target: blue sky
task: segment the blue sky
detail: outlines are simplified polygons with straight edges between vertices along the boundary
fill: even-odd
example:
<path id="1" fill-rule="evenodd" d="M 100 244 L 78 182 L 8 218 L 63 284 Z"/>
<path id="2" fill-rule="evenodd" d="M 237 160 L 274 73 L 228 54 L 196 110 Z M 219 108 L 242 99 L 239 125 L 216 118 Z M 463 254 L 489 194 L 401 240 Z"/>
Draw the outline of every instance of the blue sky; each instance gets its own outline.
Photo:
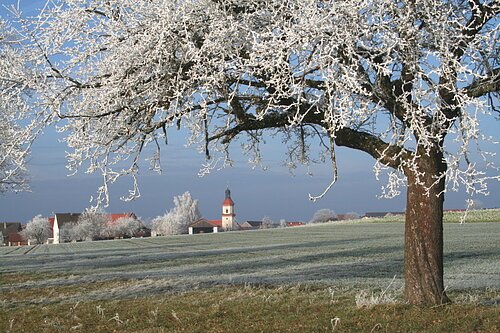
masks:
<path id="1" fill-rule="evenodd" d="M 308 194 L 320 194 L 330 181 L 330 172 L 329 165 L 316 165 L 312 169 L 314 176 L 307 175 L 304 168 L 293 175 L 281 163 L 282 154 L 272 156 L 281 149 L 280 142 L 269 140 L 264 149 L 270 152 L 265 157 L 266 171 L 252 168 L 246 163 L 246 159 L 238 154 L 237 145 L 233 149 L 238 157 L 234 167 L 214 172 L 202 178 L 198 177 L 198 169 L 204 161 L 204 156 L 192 148 L 183 147 L 182 135 L 171 135 L 169 146 L 163 146 L 163 174 L 159 175 L 144 168 L 139 177 L 142 197 L 133 202 L 127 203 L 116 199 L 126 193 L 130 185 L 125 179 L 111 187 L 111 204 L 107 210 L 111 212 L 132 211 L 145 218 L 158 216 L 171 207 L 173 196 L 188 191 L 200 201 L 200 209 L 203 215 L 212 219 L 219 218 L 226 185 L 231 188 L 238 220 L 256 220 L 268 215 L 273 219 L 302 220 L 307 221 L 318 208 L 329 208 L 339 212 L 360 212 L 379 210 L 404 210 L 404 196 L 391 200 L 377 199 L 382 183 L 377 182 L 371 170 L 373 159 L 365 154 L 344 149 L 339 151 L 340 180 L 325 198 L 315 203 L 308 201 Z M 88 175 L 81 173 L 71 177 L 67 176 L 65 153 L 66 147 L 58 141 L 61 137 L 52 129 L 47 129 L 46 133 L 34 145 L 29 165 L 31 174 L 32 193 L 10 193 L 2 196 L 0 200 L 0 208 L 2 220 L 20 220 L 25 222 L 37 214 L 47 216 L 55 212 L 79 212 L 89 205 L 89 198 L 94 195 L 101 180 L 99 175 Z"/>
<path id="2" fill-rule="evenodd" d="M 133 212 L 144 218 L 151 218 L 161 214 L 172 207 L 172 197 L 188 190 L 200 203 L 200 210 L 205 217 L 212 219 L 220 218 L 221 208 L 226 186 L 231 188 L 238 221 L 257 220 L 267 215 L 276 221 L 280 219 L 308 221 L 316 210 L 327 207 L 339 213 L 377 211 L 402 211 L 405 207 L 405 194 L 391 200 L 378 198 L 385 183 L 377 181 L 372 171 L 374 160 L 365 153 L 346 149 L 338 149 L 339 181 L 324 198 L 314 203 L 308 200 L 308 194 L 320 194 L 331 180 L 330 164 L 312 166 L 313 176 L 307 175 L 305 169 L 298 170 L 293 177 L 281 163 L 283 157 L 280 139 L 267 138 L 265 161 L 268 171 L 251 168 L 246 162 L 246 158 L 238 154 L 238 145 L 232 148 L 236 162 L 234 167 L 215 172 L 202 178 L 197 177 L 199 168 L 204 161 L 204 156 L 191 148 L 184 148 L 183 135 L 179 133 L 171 136 L 169 146 L 163 146 L 163 172 L 162 176 L 142 169 L 139 179 L 142 197 L 130 203 L 122 202 L 118 198 L 126 193 L 130 185 L 125 181 L 111 187 L 111 203 L 108 212 Z M 95 194 L 101 180 L 98 174 L 88 175 L 81 173 L 68 178 L 65 163 L 65 145 L 59 142 L 61 136 L 49 128 L 35 145 L 29 163 L 32 193 L 10 193 L 0 196 L 0 220 L 26 222 L 37 214 L 48 216 L 56 212 L 80 212 L 88 206 L 90 197 Z M 487 208 L 500 206 L 500 186 L 497 181 L 490 186 L 491 196 L 479 198 Z M 445 208 L 463 208 L 466 198 L 465 193 L 447 193 Z M 39 0 L 19 1 L 25 14 L 29 15 L 44 2 Z M 491 120 L 485 129 L 494 136 L 499 122 Z M 2 0 L 0 4 L 9 5 L 18 2 Z"/>

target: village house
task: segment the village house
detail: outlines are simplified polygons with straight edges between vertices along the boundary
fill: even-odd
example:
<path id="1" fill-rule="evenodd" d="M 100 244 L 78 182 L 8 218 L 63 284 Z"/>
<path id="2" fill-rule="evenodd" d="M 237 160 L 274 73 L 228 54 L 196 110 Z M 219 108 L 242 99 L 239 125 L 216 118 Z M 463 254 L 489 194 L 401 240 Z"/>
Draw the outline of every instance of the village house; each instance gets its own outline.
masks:
<path id="1" fill-rule="evenodd" d="M 48 218 L 49 223 L 52 229 L 52 237 L 49 238 L 47 242 L 50 243 L 58 244 L 63 242 L 61 232 L 63 225 L 70 223 L 77 223 L 81 213 L 56 213 L 53 218 Z"/>
<path id="2" fill-rule="evenodd" d="M 5 246 L 14 246 L 25 245 L 27 244 L 20 233 L 22 230 L 22 226 L 20 222 L 0 222 L 0 245 Z"/>
<path id="3" fill-rule="evenodd" d="M 263 222 L 261 221 L 246 221 L 240 225 L 242 230 L 255 230 L 262 229 L 263 227 Z"/>
<path id="4" fill-rule="evenodd" d="M 305 224 L 304 222 L 296 221 L 292 221 L 288 222 L 285 222 L 286 227 L 291 227 L 304 226 Z"/>
<path id="5" fill-rule="evenodd" d="M 402 215 L 406 214 L 403 212 L 367 212 L 363 218 L 380 218 L 388 216 Z"/>
<path id="6" fill-rule="evenodd" d="M 222 220 L 208 220 L 204 218 L 203 218 L 191 223 L 188 227 L 188 232 L 189 234 L 210 233 L 218 233 L 221 229 L 222 231 Z"/>

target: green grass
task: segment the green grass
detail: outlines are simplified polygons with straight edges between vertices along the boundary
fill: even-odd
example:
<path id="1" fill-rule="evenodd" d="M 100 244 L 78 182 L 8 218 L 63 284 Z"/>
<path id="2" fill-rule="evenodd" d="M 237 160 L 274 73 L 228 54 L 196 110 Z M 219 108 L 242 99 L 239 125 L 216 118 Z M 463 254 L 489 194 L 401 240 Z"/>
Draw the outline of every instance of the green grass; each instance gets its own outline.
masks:
<path id="1" fill-rule="evenodd" d="M 358 308 L 354 302 L 355 290 L 347 288 L 339 289 L 320 289 L 308 287 L 286 287 L 270 288 L 241 286 L 212 288 L 144 298 L 101 301 L 91 301 L 71 303 L 58 303 L 45 306 L 29 306 L 21 308 L 8 308 L 0 313 L 0 331 L 12 333 L 17 332 L 217 332 L 483 332 L 498 332 L 500 308 L 468 304 L 460 304 L 431 308 L 422 308 L 400 304 L 392 305 L 383 305 L 367 308 Z"/>
<path id="2" fill-rule="evenodd" d="M 405 305 L 402 300 L 403 270 L 403 225 L 398 223 L 331 223 L 321 225 L 283 229 L 198 235 L 36 246 L 29 251 L 0 248 L 0 332 L 332 332 L 331 320 L 337 317 L 341 320 L 333 332 L 495 332 L 499 329 L 500 246 L 498 239 L 500 223 L 445 224 L 445 283 L 455 305 L 434 308 L 419 308 Z M 386 295 L 391 304 L 358 308 L 355 301 L 363 294 L 379 293 L 390 285 Z"/>
<path id="3" fill-rule="evenodd" d="M 500 222 L 500 209 L 484 209 L 482 210 L 473 210 L 469 211 L 464 216 L 464 212 L 446 212 L 444 215 L 444 223 L 458 223 L 463 222 L 467 223 L 488 222 Z"/>

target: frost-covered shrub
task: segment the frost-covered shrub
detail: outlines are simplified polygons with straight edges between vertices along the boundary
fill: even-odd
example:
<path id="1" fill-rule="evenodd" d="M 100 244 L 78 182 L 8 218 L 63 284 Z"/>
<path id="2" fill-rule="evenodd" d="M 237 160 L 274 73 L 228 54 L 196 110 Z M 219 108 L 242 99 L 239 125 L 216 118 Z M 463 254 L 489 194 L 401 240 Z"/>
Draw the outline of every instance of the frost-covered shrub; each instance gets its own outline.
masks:
<path id="1" fill-rule="evenodd" d="M 397 296 L 393 293 L 381 292 L 380 294 L 372 292 L 371 293 L 365 290 L 362 290 L 356 295 L 355 300 L 357 308 L 370 308 L 377 305 L 389 304 L 393 304 L 397 303 Z"/>
<path id="2" fill-rule="evenodd" d="M 313 216 L 310 222 L 308 223 L 322 223 L 332 221 L 336 221 L 337 219 L 337 215 L 333 210 L 327 209 L 321 209 L 317 211 L 316 211 Z"/>

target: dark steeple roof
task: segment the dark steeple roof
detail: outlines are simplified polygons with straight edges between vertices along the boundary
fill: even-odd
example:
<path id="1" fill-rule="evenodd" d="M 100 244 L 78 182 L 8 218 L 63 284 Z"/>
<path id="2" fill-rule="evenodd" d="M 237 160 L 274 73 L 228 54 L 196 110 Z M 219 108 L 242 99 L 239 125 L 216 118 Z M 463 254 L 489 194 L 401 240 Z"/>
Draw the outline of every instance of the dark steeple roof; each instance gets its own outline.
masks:
<path id="1" fill-rule="evenodd" d="M 223 206 L 234 206 L 234 203 L 232 199 L 231 198 L 231 194 L 229 188 L 227 187 L 225 191 L 225 200 L 223 202 Z"/>

